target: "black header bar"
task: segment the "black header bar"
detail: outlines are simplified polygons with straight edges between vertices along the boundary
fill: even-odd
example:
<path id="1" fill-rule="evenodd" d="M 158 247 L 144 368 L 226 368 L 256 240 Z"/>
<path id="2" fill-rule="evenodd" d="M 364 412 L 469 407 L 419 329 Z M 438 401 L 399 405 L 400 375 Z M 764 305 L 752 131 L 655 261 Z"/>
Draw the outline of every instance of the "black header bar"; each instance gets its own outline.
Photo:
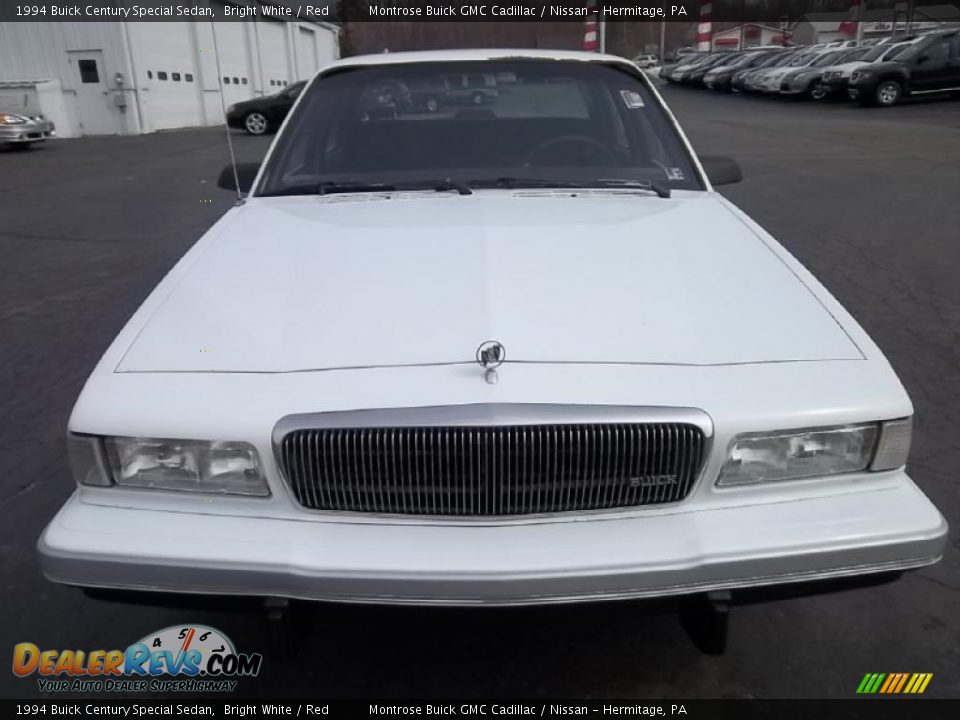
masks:
<path id="1" fill-rule="evenodd" d="M 502 22 L 539 21 L 584 22 L 588 17 L 615 22 L 699 22 L 702 6 L 708 6 L 710 19 L 715 22 L 763 22 L 771 25 L 795 22 L 814 12 L 818 21 L 857 21 L 858 8 L 846 0 L 596 0 L 591 12 L 587 0 L 390 0 L 1 0 L 0 21 L 9 22 L 195 21 L 250 21 L 256 19 L 294 20 L 324 22 L 419 21 L 498 21 Z M 907 13 L 917 22 L 960 22 L 960 0 L 868 0 L 866 21 L 879 21 L 886 15 L 903 19 Z"/>
<path id="2" fill-rule="evenodd" d="M 518 720 L 522 718 L 672 718 L 676 720 L 771 720 L 808 720 L 812 718 L 868 718 L 878 720 L 938 720 L 959 715 L 960 700 L 679 700 L 616 699 L 612 700 L 493 700 L 489 699 L 453 700 L 436 699 L 392 700 L 259 699 L 249 700 L 227 696 L 215 700 L 208 697 L 173 697 L 166 699 L 78 699 L 0 700 L 0 706 L 6 717 L 33 718 L 159 718 L 302 718 L 306 720 L 320 720 L 328 718 L 470 718 L 474 720 Z"/>

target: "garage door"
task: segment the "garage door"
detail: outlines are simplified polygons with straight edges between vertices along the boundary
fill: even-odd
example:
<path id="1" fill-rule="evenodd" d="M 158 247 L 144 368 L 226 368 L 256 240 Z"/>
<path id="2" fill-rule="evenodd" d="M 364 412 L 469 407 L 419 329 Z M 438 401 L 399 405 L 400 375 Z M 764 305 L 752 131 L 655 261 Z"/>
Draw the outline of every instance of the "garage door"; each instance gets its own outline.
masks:
<path id="1" fill-rule="evenodd" d="M 192 29 L 189 22 L 144 22 L 130 24 L 131 42 L 137 53 L 138 84 L 142 88 L 141 103 L 146 130 L 154 130 L 203 125 L 198 70 L 195 65 L 195 54 L 191 38 Z"/>
<path id="2" fill-rule="evenodd" d="M 323 28 L 316 30 L 316 37 L 318 44 L 318 59 L 319 67 L 323 67 L 339 57 L 339 47 L 337 35 L 335 32 Z"/>
<path id="3" fill-rule="evenodd" d="M 283 22 L 269 21 L 259 21 L 258 27 L 261 55 L 261 66 L 263 74 L 264 89 L 266 93 L 276 92 L 292 79 L 289 68 L 286 26 Z"/>
<path id="4" fill-rule="evenodd" d="M 317 59 L 317 48 L 316 33 L 312 30 L 301 27 L 299 30 L 297 40 L 297 65 L 298 79 L 308 79 L 316 72 L 317 68 L 316 57 Z"/>
<path id="5" fill-rule="evenodd" d="M 253 97 L 253 77 L 250 47 L 248 42 L 246 22 L 227 21 L 214 23 L 214 27 L 220 67 L 220 81 L 223 87 L 224 99 L 226 105 Z"/>

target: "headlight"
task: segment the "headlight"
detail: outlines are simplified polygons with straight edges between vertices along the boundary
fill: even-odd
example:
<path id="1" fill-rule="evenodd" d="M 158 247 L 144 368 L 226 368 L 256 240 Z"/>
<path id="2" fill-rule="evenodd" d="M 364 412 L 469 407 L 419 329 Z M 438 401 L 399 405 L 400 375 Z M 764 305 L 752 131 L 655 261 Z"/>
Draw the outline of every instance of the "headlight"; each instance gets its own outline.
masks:
<path id="1" fill-rule="evenodd" d="M 910 418 L 879 424 L 875 423 L 795 430 L 743 434 L 736 437 L 730 447 L 728 457 L 718 477 L 717 486 L 724 487 L 820 477 L 870 470 L 878 471 L 898 468 L 905 464 L 909 450 L 912 423 Z"/>
<path id="2" fill-rule="evenodd" d="M 87 485 L 109 485 L 194 492 L 266 496 L 270 491 L 261 470 L 257 451 L 251 444 L 243 442 L 177 440 L 117 437 L 101 439 L 88 436 L 70 435 L 71 462 L 77 483 Z"/>
<path id="3" fill-rule="evenodd" d="M 8 114 L 0 114 L 0 124 L 23 124 L 27 122 L 26 118 L 18 115 Z"/>
<path id="4" fill-rule="evenodd" d="M 232 104 L 230 105 L 229 105 L 226 111 L 227 114 L 232 114 L 236 109 L 236 104 Z"/>

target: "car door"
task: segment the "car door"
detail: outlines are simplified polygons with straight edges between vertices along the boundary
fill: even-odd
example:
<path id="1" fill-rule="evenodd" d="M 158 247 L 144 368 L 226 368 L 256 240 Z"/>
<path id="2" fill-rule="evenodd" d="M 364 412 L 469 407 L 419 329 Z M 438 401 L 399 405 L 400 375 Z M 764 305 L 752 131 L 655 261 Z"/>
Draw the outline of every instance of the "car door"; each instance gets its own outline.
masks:
<path id="1" fill-rule="evenodd" d="M 917 93 L 934 92 L 950 86 L 951 67 L 950 63 L 953 38 L 949 37 L 935 39 L 912 60 L 910 71 L 911 81 L 911 91 Z"/>

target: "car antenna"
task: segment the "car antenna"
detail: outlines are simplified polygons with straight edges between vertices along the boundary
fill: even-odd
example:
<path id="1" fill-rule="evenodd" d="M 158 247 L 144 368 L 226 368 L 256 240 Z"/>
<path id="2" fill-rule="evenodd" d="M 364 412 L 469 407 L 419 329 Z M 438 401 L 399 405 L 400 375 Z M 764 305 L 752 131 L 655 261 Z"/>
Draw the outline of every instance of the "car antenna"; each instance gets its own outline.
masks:
<path id="1" fill-rule="evenodd" d="M 228 149 L 230 157 L 230 161 L 237 193 L 237 204 L 244 204 L 244 197 L 240 190 L 240 184 L 235 153 L 232 141 L 232 137 L 226 116 L 226 106 L 224 98 L 223 79 L 218 48 L 216 35 L 215 22 L 210 21 L 210 24 L 212 33 L 214 54 L 220 88 L 220 101 L 223 117 L 223 126 L 226 133 Z"/>

